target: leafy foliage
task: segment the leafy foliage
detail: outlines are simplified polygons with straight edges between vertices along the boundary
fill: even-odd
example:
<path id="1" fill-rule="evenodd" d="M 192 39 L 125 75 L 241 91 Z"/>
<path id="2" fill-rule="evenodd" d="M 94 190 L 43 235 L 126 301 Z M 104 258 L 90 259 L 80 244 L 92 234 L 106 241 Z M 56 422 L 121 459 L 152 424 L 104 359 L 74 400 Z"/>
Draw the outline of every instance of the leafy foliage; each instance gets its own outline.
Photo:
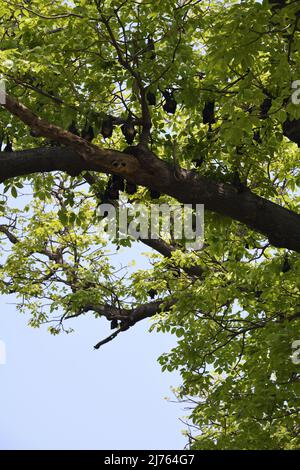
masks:
<path id="1" fill-rule="evenodd" d="M 230 183 L 242 192 L 244 187 L 278 205 L 299 213 L 299 147 L 283 135 L 283 123 L 300 119 L 300 106 L 291 102 L 292 82 L 300 78 L 300 21 L 298 1 L 286 1 L 282 8 L 273 2 L 249 0 L 156 1 L 110 0 L 41 1 L 3 0 L 0 5 L 1 71 L 9 92 L 26 106 L 51 123 L 67 130 L 75 122 L 79 132 L 91 125 L 95 135 L 94 144 L 123 151 L 128 147 L 120 127 L 131 121 L 139 132 L 132 137 L 136 144 L 143 128 L 140 88 L 152 93 L 149 109 L 152 123 L 150 143 L 152 152 L 165 161 L 173 162 L 175 144 L 180 165 L 219 183 Z M 105 199 L 110 177 L 94 171 L 73 176 L 60 172 L 17 177 L 4 182 L 0 205 L 1 258 L 0 289 L 2 293 L 15 293 L 20 300 L 18 309 L 31 312 L 30 324 L 35 328 L 46 322 L 52 335 L 65 328 L 66 319 L 89 312 L 113 319 L 112 308 L 129 310 L 149 301 L 149 292 L 163 305 L 151 328 L 178 336 L 178 345 L 159 359 L 163 370 L 180 370 L 183 385 L 176 391 L 177 399 L 191 404 L 187 421 L 194 427 L 187 433 L 193 449 L 295 449 L 300 447 L 299 411 L 300 377 L 299 367 L 291 362 L 291 343 L 300 337 L 300 254 L 276 248 L 261 234 L 227 217 L 205 212 L 205 245 L 202 251 L 187 253 L 179 242 L 168 256 L 150 252 L 151 268 L 128 274 L 111 261 L 114 248 L 98 230 L 97 204 Z M 0 121 L 3 142 L 8 137 L 16 151 L 57 145 L 42 137 L 34 137 L 19 119 L 1 108 Z M 149 205 L 152 201 L 146 188 L 139 187 L 132 198 Z M 176 99 L 176 111 L 167 112 L 166 95 Z M 113 133 L 103 136 L 103 124 L 110 116 Z M 170 196 L 162 195 L 159 202 L 175 202 Z M 124 239 L 119 245 L 131 247 L 131 239 Z M 198 276 L 190 269 L 198 266 Z M 164 240 L 171 246 L 172 238 Z"/>

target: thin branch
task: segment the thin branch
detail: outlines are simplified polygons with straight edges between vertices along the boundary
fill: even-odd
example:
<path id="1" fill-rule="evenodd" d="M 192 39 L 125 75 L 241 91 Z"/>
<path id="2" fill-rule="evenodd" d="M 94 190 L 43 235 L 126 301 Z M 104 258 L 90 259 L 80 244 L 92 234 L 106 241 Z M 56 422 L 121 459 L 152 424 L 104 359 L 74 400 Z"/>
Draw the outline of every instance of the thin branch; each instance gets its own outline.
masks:
<path id="1" fill-rule="evenodd" d="M 123 331 L 120 327 L 116 332 L 112 333 L 111 335 L 97 343 L 94 347 L 95 350 L 97 350 L 102 346 L 113 340 L 115 338 Z"/>

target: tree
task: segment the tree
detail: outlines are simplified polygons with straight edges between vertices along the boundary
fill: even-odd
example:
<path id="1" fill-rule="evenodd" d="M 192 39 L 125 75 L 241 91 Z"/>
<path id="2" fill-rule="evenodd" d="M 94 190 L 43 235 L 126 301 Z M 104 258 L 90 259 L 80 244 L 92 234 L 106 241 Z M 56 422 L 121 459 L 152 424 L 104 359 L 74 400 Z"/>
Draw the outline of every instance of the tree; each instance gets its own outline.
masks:
<path id="1" fill-rule="evenodd" d="M 0 179 L 4 189 L 0 201 L 2 262 L 0 272 L 0 292 L 16 294 L 20 300 L 18 309 L 31 312 L 30 326 L 37 327 L 46 322 L 54 335 L 65 329 L 69 319 L 91 312 L 112 322 L 115 331 L 96 348 L 146 318 L 154 317 L 153 329 L 178 335 L 178 346 L 159 359 L 163 369 L 180 369 L 183 384 L 176 392 L 178 399 L 189 403 L 190 445 L 195 449 L 294 449 L 300 446 L 299 407 L 300 367 L 291 360 L 293 340 L 300 339 L 299 251 L 300 247 L 299 185 L 300 107 L 291 97 L 298 91 L 292 85 L 299 79 L 300 14 L 298 1 L 174 0 L 159 1 L 109 0 L 43 1 L 3 0 L 0 6 L 1 28 L 1 73 L 7 88 L 6 100 L 1 109 L 2 151 L 0 158 Z M 167 203 L 205 204 L 205 245 L 201 251 L 189 252 L 170 235 L 158 240 L 139 240 L 151 249 L 152 268 L 127 277 L 115 268 L 107 251 L 107 242 L 98 232 L 99 217 L 96 208 L 102 201 L 116 201 L 125 182 L 132 199 L 150 205 L 152 196 Z M 118 243 L 130 247 L 132 241 L 128 238 Z"/>

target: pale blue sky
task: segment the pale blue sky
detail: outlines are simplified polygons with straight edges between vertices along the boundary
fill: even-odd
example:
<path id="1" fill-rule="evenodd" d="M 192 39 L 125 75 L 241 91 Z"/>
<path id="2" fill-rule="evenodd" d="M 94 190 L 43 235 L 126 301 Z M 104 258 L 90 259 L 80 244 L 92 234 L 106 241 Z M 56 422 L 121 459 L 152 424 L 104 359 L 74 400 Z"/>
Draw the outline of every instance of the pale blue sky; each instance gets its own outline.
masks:
<path id="1" fill-rule="evenodd" d="M 44 329 L 34 330 L 26 325 L 29 318 L 16 312 L 13 297 L 1 297 L 0 302 L 0 339 L 6 342 L 7 364 L 0 367 L 0 449 L 182 449 L 187 441 L 180 433 L 184 426 L 178 419 L 186 413 L 181 405 L 170 403 L 164 399 L 165 395 L 174 398 L 169 386 L 178 384 L 180 380 L 177 374 L 162 373 L 156 357 L 176 344 L 175 337 L 148 332 L 149 322 L 144 321 L 98 351 L 93 351 L 93 345 L 110 333 L 108 322 L 101 319 L 96 320 L 89 316 L 74 321 L 72 326 L 76 329 L 75 333 L 53 337 Z M 133 254 L 137 261 L 142 260 L 138 250 L 135 246 Z"/>

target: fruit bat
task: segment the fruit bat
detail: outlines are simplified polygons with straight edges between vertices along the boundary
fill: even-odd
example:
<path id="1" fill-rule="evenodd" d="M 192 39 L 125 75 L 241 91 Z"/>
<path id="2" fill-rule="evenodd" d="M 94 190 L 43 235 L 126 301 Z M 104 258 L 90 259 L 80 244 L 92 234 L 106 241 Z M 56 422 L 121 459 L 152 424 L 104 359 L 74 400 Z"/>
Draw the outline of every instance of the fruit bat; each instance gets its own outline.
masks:
<path id="1" fill-rule="evenodd" d="M 244 191 L 245 191 L 246 187 L 244 183 L 241 181 L 240 176 L 238 171 L 237 170 L 233 172 L 232 179 L 232 183 L 240 193 Z"/>
<path id="2" fill-rule="evenodd" d="M 121 129 L 127 143 L 130 145 L 133 143 L 136 133 L 136 130 L 134 125 L 132 116 L 130 115 L 129 115 L 126 122 L 121 126 Z"/>
<path id="3" fill-rule="evenodd" d="M 213 100 L 209 101 L 206 101 L 202 113 L 203 120 L 203 124 L 212 124 L 216 122 L 215 117 L 214 111 L 215 107 L 215 101 Z"/>
<path id="4" fill-rule="evenodd" d="M 4 152 L 13 152 L 12 142 L 10 141 L 9 136 L 7 136 L 7 140 L 6 145 L 4 149 Z"/>
<path id="5" fill-rule="evenodd" d="M 112 180 L 111 179 L 108 183 L 107 187 L 105 192 L 108 199 L 111 200 L 118 200 L 119 198 L 119 189 L 114 185 Z"/>
<path id="6" fill-rule="evenodd" d="M 192 160 L 192 162 L 195 166 L 196 168 L 200 168 L 204 162 L 205 158 L 206 157 L 203 156 L 196 158 Z"/>
<path id="7" fill-rule="evenodd" d="M 106 139 L 111 137 L 113 133 L 113 123 L 111 118 L 109 117 L 105 119 L 104 118 L 102 125 L 101 132 L 102 136 Z"/>
<path id="8" fill-rule="evenodd" d="M 75 121 L 73 120 L 69 127 L 68 126 L 68 131 L 75 135 L 79 136 L 80 135 L 78 129 L 77 129 Z"/>
<path id="9" fill-rule="evenodd" d="M 270 98 L 265 98 L 265 99 L 261 105 L 260 108 L 260 116 L 263 120 L 264 119 L 268 117 L 268 112 L 270 109 L 272 105 L 272 99 Z"/>
<path id="10" fill-rule="evenodd" d="M 165 102 L 163 106 L 164 111 L 165 111 L 170 114 L 175 114 L 177 106 L 177 103 L 174 97 L 173 91 L 164 90 L 166 91 L 162 92 L 165 99 Z"/>
<path id="11" fill-rule="evenodd" d="M 126 185 L 126 190 L 127 194 L 132 195 L 134 195 L 137 191 L 137 185 L 133 183 L 127 182 Z"/>
<path id="12" fill-rule="evenodd" d="M 147 93 L 147 100 L 149 105 L 151 106 L 155 106 L 156 104 L 156 96 L 153 92 L 149 91 Z"/>
<path id="13" fill-rule="evenodd" d="M 111 329 L 115 329 L 118 328 L 119 324 L 118 326 L 118 321 L 117 319 L 113 319 L 111 322 Z"/>
<path id="14" fill-rule="evenodd" d="M 155 51 L 155 45 L 153 39 L 150 35 L 148 35 L 147 42 L 147 50 L 150 54 L 149 57 L 151 60 L 155 60 L 156 56 Z"/>
<path id="15" fill-rule="evenodd" d="M 153 190 L 150 190 L 150 197 L 153 199 L 159 199 L 161 195 L 161 193 L 157 191 Z"/>
<path id="16" fill-rule="evenodd" d="M 260 131 L 255 131 L 253 134 L 253 140 L 257 142 L 258 143 L 262 143 L 262 140 L 260 135 Z"/>
<path id="17" fill-rule="evenodd" d="M 94 130 L 92 126 L 90 125 L 87 127 L 86 127 L 82 130 L 81 137 L 89 142 L 93 142 L 92 141 L 95 137 Z"/>
<path id="18" fill-rule="evenodd" d="M 152 288 L 148 291 L 149 298 L 150 297 L 152 299 L 156 298 L 154 297 L 157 296 L 158 293 L 157 290 L 156 290 Z"/>
<path id="19" fill-rule="evenodd" d="M 125 184 L 124 180 L 121 176 L 115 175 L 113 175 L 112 179 L 112 183 L 113 187 L 119 191 L 122 191 L 122 193 L 125 189 Z"/>
<path id="20" fill-rule="evenodd" d="M 291 266 L 289 262 L 288 256 L 285 256 L 285 257 L 282 267 L 281 271 L 284 273 L 287 273 L 289 270 L 290 272 Z"/>

